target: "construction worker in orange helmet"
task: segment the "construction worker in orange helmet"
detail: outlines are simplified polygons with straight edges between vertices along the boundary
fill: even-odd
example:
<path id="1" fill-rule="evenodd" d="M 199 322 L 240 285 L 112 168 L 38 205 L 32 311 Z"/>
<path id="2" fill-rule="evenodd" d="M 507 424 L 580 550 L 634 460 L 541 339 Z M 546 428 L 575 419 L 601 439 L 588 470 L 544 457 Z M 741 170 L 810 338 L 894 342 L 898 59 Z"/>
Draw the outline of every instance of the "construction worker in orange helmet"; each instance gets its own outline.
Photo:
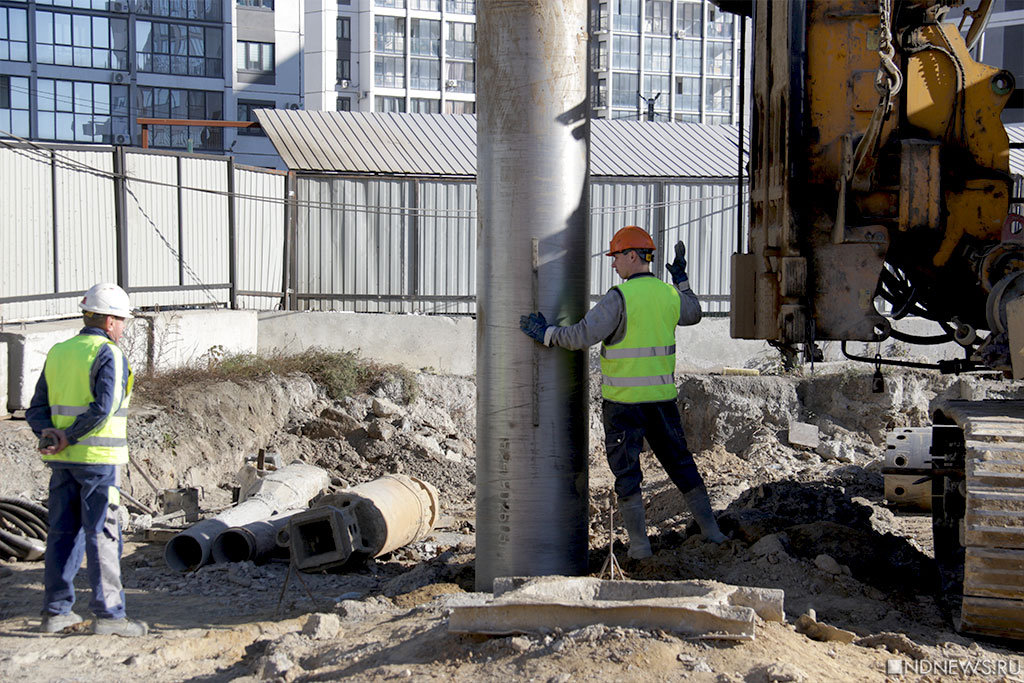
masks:
<path id="1" fill-rule="evenodd" d="M 624 282 L 613 287 L 577 324 L 566 326 L 549 325 L 540 311 L 520 318 L 521 331 L 541 344 L 579 350 L 600 342 L 606 455 L 615 479 L 615 488 L 623 521 L 630 539 L 628 555 L 638 560 L 651 556 L 641 489 L 642 475 L 639 458 L 645 437 L 682 496 L 706 539 L 717 544 L 726 540 L 715 520 L 704 483 L 686 443 L 676 402 L 675 367 L 675 327 L 699 323 L 702 315 L 699 302 L 689 285 L 683 241 L 676 242 L 674 261 L 666 265 L 674 285 L 669 285 L 649 272 L 656 246 L 649 233 L 637 226 L 625 226 L 613 235 L 606 255 L 613 257 L 612 267 Z"/>

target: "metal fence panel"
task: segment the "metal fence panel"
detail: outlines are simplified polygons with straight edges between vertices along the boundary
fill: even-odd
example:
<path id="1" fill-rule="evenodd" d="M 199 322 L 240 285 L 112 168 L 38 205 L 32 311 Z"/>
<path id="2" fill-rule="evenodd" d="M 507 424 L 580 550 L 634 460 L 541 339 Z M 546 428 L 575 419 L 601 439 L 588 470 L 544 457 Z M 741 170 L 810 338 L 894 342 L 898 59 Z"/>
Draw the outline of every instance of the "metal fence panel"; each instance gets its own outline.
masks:
<path id="1" fill-rule="evenodd" d="M 627 225 L 637 225 L 653 233 L 657 232 L 654 205 L 658 189 L 655 182 L 619 182 L 591 181 L 591 224 L 590 228 L 591 286 L 590 294 L 592 298 L 603 296 L 611 287 L 619 282 L 619 278 L 612 269 L 610 258 L 605 256 L 610 240 L 617 230 Z"/>
<path id="2" fill-rule="evenodd" d="M 181 207 L 180 245 L 181 259 L 177 284 L 189 286 L 202 286 L 197 290 L 192 290 L 187 298 L 189 303 L 212 304 L 228 301 L 230 294 L 228 284 L 230 280 L 229 228 L 228 166 L 225 160 L 180 157 Z M 201 188 L 206 191 L 191 190 L 183 188 Z"/>
<path id="3" fill-rule="evenodd" d="M 476 276 L 476 185 L 468 181 L 419 181 L 416 243 L 418 247 L 416 293 L 422 300 L 416 307 L 416 312 L 475 314 Z"/>
<path id="4" fill-rule="evenodd" d="M 688 272 L 692 289 L 701 299 L 703 311 L 707 314 L 723 314 L 728 312 L 731 271 L 731 256 L 737 249 L 736 211 L 740 208 L 736 185 L 710 181 L 666 185 L 666 222 L 659 245 L 668 261 L 674 258 L 674 244 L 681 239 L 687 247 Z"/>
<path id="5" fill-rule="evenodd" d="M 295 287 L 304 310 L 343 310 L 363 312 L 409 312 L 413 307 L 405 299 L 409 284 L 408 271 L 410 239 L 409 203 L 412 181 L 313 177 L 301 177 L 298 183 L 299 213 L 296 252 L 297 265 Z"/>
<path id="6" fill-rule="evenodd" d="M 126 282 L 129 288 L 160 288 L 179 284 L 179 266 L 180 252 L 177 157 L 166 155 L 127 153 L 125 161 L 127 195 L 126 206 L 128 271 Z M 162 292 L 133 292 L 133 304 L 140 307 L 189 303 L 189 298 L 179 291 Z"/>
<path id="7" fill-rule="evenodd" d="M 285 175 L 246 168 L 235 168 L 236 213 L 237 286 L 239 290 L 264 293 L 260 295 L 239 295 L 237 301 L 238 307 L 262 310 L 281 308 L 283 301 L 285 239 Z"/>

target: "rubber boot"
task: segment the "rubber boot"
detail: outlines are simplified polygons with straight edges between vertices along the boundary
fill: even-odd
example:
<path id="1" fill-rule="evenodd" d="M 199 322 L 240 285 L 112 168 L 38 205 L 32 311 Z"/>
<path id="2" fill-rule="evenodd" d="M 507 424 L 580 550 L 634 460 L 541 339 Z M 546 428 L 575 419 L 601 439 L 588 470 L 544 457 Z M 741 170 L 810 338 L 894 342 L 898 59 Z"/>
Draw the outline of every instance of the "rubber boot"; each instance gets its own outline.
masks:
<path id="1" fill-rule="evenodd" d="M 646 531 L 645 513 L 642 495 L 638 494 L 619 499 L 619 509 L 630 540 L 630 544 L 627 556 L 634 559 L 644 559 L 652 556 L 651 546 Z"/>
<path id="2" fill-rule="evenodd" d="M 714 517 L 706 489 L 703 485 L 699 485 L 683 494 L 684 500 L 695 520 L 700 528 L 705 539 L 713 543 L 719 544 L 728 539 L 722 534 Z"/>

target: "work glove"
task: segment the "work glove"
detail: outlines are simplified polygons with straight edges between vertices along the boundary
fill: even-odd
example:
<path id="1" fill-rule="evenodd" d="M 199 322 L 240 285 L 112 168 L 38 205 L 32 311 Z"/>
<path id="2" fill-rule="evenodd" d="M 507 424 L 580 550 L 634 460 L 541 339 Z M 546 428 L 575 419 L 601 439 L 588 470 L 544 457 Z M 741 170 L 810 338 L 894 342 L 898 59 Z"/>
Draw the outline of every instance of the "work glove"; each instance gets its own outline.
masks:
<path id="1" fill-rule="evenodd" d="M 520 321 L 520 328 L 525 334 L 540 343 L 544 343 L 545 333 L 549 326 L 542 312 L 531 313 L 529 316 L 521 316 Z"/>
<path id="2" fill-rule="evenodd" d="M 673 284 L 678 285 L 678 284 L 688 282 L 688 276 L 686 271 L 687 265 L 685 257 L 685 244 L 680 240 L 675 244 L 675 258 L 673 262 L 666 264 L 666 268 L 670 273 L 672 278 Z"/>

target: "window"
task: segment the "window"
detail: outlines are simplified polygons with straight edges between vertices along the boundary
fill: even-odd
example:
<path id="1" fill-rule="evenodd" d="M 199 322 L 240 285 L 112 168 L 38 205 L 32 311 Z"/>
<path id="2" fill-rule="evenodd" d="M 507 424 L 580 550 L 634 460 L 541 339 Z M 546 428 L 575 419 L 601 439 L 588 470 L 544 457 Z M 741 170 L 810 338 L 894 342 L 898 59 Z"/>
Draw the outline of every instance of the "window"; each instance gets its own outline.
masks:
<path id="1" fill-rule="evenodd" d="M 274 73 L 275 69 L 274 52 L 274 44 L 242 41 L 237 42 L 237 67 L 239 71 L 263 73 Z"/>
<path id="2" fill-rule="evenodd" d="M 475 103 L 470 101 L 452 100 L 448 100 L 445 104 L 445 114 L 453 114 L 457 115 L 464 114 L 475 114 Z"/>
<path id="3" fill-rule="evenodd" d="M 376 55 L 374 59 L 374 81 L 376 86 L 395 88 L 405 88 L 405 62 L 404 57 L 398 56 Z"/>
<path id="4" fill-rule="evenodd" d="M 475 15 L 475 0 L 446 0 L 445 10 L 450 13 L 468 15 Z"/>
<path id="5" fill-rule="evenodd" d="M 254 111 L 257 109 L 275 109 L 275 102 L 271 101 L 255 101 L 239 100 L 237 103 L 237 115 L 236 120 L 241 121 L 257 121 Z M 250 128 L 238 128 L 238 135 L 257 136 L 265 136 L 265 131 L 260 127 L 254 127 Z"/>
<path id="6" fill-rule="evenodd" d="M 440 100 L 436 99 L 412 98 L 410 102 L 410 112 L 415 113 L 423 113 L 440 114 Z"/>
<path id="7" fill-rule="evenodd" d="M 351 79 L 351 17 L 338 17 L 336 27 L 337 35 L 337 52 L 336 77 L 338 81 L 347 80 Z"/>
<path id="8" fill-rule="evenodd" d="M 701 74 L 701 42 L 698 40 L 684 40 L 677 43 L 677 71 L 687 74 Z"/>
<path id="9" fill-rule="evenodd" d="M 591 57 L 593 70 L 602 71 L 608 69 L 608 44 L 607 40 L 599 40 L 597 41 L 591 41 Z"/>
<path id="10" fill-rule="evenodd" d="M 136 21 L 136 57 L 138 71 L 145 72 L 218 78 L 223 78 L 222 41 L 222 29 L 192 25 L 145 21 L 140 19 Z"/>
<path id="11" fill-rule="evenodd" d="M 83 15 L 75 15 L 43 11 L 36 11 L 37 58 L 39 63 L 83 67 L 128 70 L 127 42 L 127 21 L 122 19 Z"/>
<path id="12" fill-rule="evenodd" d="M 700 123 L 700 115 L 696 113 L 678 113 L 674 115 L 674 119 L 676 122 L 691 123 Z"/>
<path id="13" fill-rule="evenodd" d="M 336 104 L 336 111 L 343 111 L 347 112 L 351 110 L 352 101 L 350 97 L 338 97 Z"/>
<path id="14" fill-rule="evenodd" d="M 441 6 L 441 0 L 409 0 L 409 7 L 413 10 L 419 10 L 440 12 Z"/>
<path id="15" fill-rule="evenodd" d="M 382 15 L 378 15 L 374 17 L 375 25 L 374 50 L 379 53 L 403 54 L 405 50 L 405 22 L 404 18 Z"/>
<path id="16" fill-rule="evenodd" d="M 456 22 L 450 22 L 448 26 L 448 38 L 445 44 L 446 56 L 451 59 L 460 59 L 471 60 L 475 59 L 475 24 Z"/>
<path id="17" fill-rule="evenodd" d="M 617 0 L 612 4 L 613 10 L 612 19 L 613 29 L 617 31 L 627 31 L 638 33 L 640 26 L 640 8 L 639 4 L 640 0 Z"/>
<path id="18" fill-rule="evenodd" d="M 440 21 L 413 18 L 410 22 L 410 54 L 414 55 L 440 57 Z"/>
<path id="19" fill-rule="evenodd" d="M 685 37 L 696 38 L 701 38 L 702 5 L 694 2 L 681 2 L 678 7 L 677 14 L 677 30 L 682 32 Z"/>
<path id="20" fill-rule="evenodd" d="M 706 73 L 710 75 L 728 76 L 732 76 L 733 52 L 733 48 L 731 43 L 725 42 L 707 42 L 707 49 Z"/>
<path id="21" fill-rule="evenodd" d="M 406 7 L 405 0 L 375 0 L 375 5 L 379 7 L 383 7 L 398 8 L 402 9 Z"/>
<path id="22" fill-rule="evenodd" d="M 130 144 L 128 120 L 128 86 L 41 78 L 37 81 L 38 123 L 38 134 L 41 139 L 66 141 L 117 144 Z"/>
<path id="23" fill-rule="evenodd" d="M 643 87 L 641 92 L 645 97 L 650 98 L 658 97 L 656 104 L 656 110 L 661 111 L 667 111 L 669 107 L 669 103 L 671 91 L 670 79 L 670 75 L 645 74 L 643 78 Z"/>
<path id="24" fill-rule="evenodd" d="M 447 81 L 452 81 L 455 83 L 450 87 L 446 81 L 446 87 L 449 91 L 464 93 L 471 93 L 475 92 L 475 67 L 474 63 L 468 62 L 448 62 L 447 66 L 448 68 Z"/>
<path id="25" fill-rule="evenodd" d="M 410 80 L 409 87 L 414 89 L 427 90 L 440 90 L 440 60 L 436 59 L 428 59 L 412 58 L 410 61 Z"/>
<path id="26" fill-rule="evenodd" d="M 646 32 L 659 35 L 669 35 L 671 31 L 671 4 L 669 0 L 645 0 L 645 26 Z"/>
<path id="27" fill-rule="evenodd" d="M 222 0 L 135 0 L 134 5 L 136 13 L 146 15 L 175 18 L 211 21 L 222 21 Z M 93 0 L 94 9 L 108 9 L 108 2 Z M 59 4 L 68 5 L 67 0 L 59 0 Z M 79 6 L 79 2 L 75 2 L 75 7 Z"/>
<path id="28" fill-rule="evenodd" d="M 274 8 L 274 0 L 236 0 L 236 5 L 240 7 L 255 8 L 273 10 Z"/>
<path id="29" fill-rule="evenodd" d="M 700 108 L 700 78 L 688 77 L 677 78 L 675 92 L 675 108 L 678 110 L 694 111 L 699 112 Z"/>
<path id="30" fill-rule="evenodd" d="M 28 61 L 27 22 L 27 15 L 26 10 L 0 7 L 0 60 L 19 61 Z"/>
<path id="31" fill-rule="evenodd" d="M 732 108 L 732 83 L 730 79 L 711 78 L 706 79 L 706 99 L 705 106 L 707 111 L 712 112 L 731 112 Z"/>
<path id="32" fill-rule="evenodd" d="M 602 108 L 607 106 L 607 78 L 599 78 L 596 83 L 592 88 L 592 93 L 591 106 L 594 108 Z"/>
<path id="33" fill-rule="evenodd" d="M 637 74 L 621 73 L 614 73 L 612 80 L 612 106 L 631 106 L 635 114 L 638 98 L 639 83 Z"/>
<path id="34" fill-rule="evenodd" d="M 136 90 L 136 108 L 140 117 L 190 119 L 223 120 L 223 92 L 179 89 L 145 86 L 138 86 Z M 193 149 L 223 151 L 223 132 L 221 128 L 197 126 L 150 126 L 150 145 L 154 147 L 187 149 L 191 140 Z"/>
<path id="35" fill-rule="evenodd" d="M 27 77 L 0 75 L 0 137 L 11 135 L 26 138 L 30 136 L 29 81 Z"/>
<path id="36" fill-rule="evenodd" d="M 401 97 L 375 96 L 375 111 L 380 112 L 401 113 L 405 113 L 406 109 L 405 104 L 405 99 Z"/>
<path id="37" fill-rule="evenodd" d="M 707 6 L 708 10 L 707 37 L 712 38 L 718 38 L 731 39 L 733 36 L 733 14 L 722 12 L 709 3 Z"/>
<path id="38" fill-rule="evenodd" d="M 108 10 L 109 1 L 101 0 L 65 0 L 36 0 L 36 5 L 57 5 L 67 7 L 72 7 L 84 9 L 103 10 Z M 27 5 L 28 0 L 13 0 Z"/>
<path id="39" fill-rule="evenodd" d="M 613 39 L 612 62 L 612 67 L 616 69 L 623 69 L 638 70 L 640 65 L 640 57 L 639 50 L 640 40 L 638 36 L 620 35 L 615 35 Z"/>
<path id="40" fill-rule="evenodd" d="M 666 73 L 670 71 L 671 61 L 671 40 L 668 38 L 645 37 L 644 42 L 644 68 L 649 71 L 664 72 Z"/>

